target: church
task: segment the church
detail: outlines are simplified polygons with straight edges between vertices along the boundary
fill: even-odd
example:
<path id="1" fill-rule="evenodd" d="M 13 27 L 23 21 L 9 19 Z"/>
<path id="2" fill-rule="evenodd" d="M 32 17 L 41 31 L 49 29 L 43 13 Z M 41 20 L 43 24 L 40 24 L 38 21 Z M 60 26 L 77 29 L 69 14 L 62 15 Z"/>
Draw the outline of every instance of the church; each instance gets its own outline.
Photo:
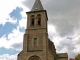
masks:
<path id="1" fill-rule="evenodd" d="M 57 53 L 55 47 L 54 43 L 52 42 L 51 41 L 48 37 L 47 24 L 48 18 L 46 10 L 45 11 L 40 0 L 35 0 L 35 2 L 31 10 L 32 11 L 26 12 L 27 16 L 27 24 L 23 38 L 23 47 L 22 51 L 18 54 L 17 60 L 68 60 L 68 54 L 66 53 Z"/>

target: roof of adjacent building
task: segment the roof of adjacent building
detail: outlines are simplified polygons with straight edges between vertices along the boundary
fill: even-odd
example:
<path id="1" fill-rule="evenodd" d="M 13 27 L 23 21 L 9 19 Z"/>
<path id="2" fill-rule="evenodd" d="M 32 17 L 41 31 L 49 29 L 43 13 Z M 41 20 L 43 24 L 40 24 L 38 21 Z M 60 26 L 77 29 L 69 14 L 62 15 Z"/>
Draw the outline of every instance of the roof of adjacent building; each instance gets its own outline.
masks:
<path id="1" fill-rule="evenodd" d="M 67 58 L 68 56 L 68 54 L 66 53 L 61 53 L 57 54 L 57 57 L 60 58 Z"/>
<path id="2" fill-rule="evenodd" d="M 35 0 L 35 2 L 31 10 L 31 11 L 35 11 L 44 10 L 43 6 L 42 5 L 40 0 Z"/>

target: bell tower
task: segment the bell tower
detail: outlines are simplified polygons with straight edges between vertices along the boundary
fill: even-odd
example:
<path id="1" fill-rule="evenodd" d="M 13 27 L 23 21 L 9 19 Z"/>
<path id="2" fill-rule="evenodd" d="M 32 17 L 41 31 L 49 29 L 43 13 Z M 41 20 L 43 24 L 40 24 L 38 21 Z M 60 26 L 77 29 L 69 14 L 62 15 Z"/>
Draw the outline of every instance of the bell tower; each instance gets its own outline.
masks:
<path id="1" fill-rule="evenodd" d="M 46 9 L 45 11 L 42 5 L 40 0 L 35 0 L 35 2 L 31 10 L 32 11 L 26 12 L 27 16 L 27 24 L 25 32 L 23 39 L 23 49 L 18 55 L 18 60 L 56 60 L 56 50 L 54 44 L 48 39 L 47 24 L 48 19 Z"/>
<path id="2" fill-rule="evenodd" d="M 31 11 L 30 12 L 26 12 L 28 18 L 27 19 L 27 25 L 25 33 L 29 35 L 28 36 L 27 43 L 28 41 L 27 46 L 27 51 L 43 51 L 43 35 L 44 33 L 47 34 L 47 19 L 48 21 L 47 16 L 46 10 L 44 10 L 42 5 L 40 1 L 41 0 L 36 0 L 33 6 Z M 25 42 L 24 46 L 26 44 Z M 25 48 L 26 47 L 22 48 L 25 49 Z"/>

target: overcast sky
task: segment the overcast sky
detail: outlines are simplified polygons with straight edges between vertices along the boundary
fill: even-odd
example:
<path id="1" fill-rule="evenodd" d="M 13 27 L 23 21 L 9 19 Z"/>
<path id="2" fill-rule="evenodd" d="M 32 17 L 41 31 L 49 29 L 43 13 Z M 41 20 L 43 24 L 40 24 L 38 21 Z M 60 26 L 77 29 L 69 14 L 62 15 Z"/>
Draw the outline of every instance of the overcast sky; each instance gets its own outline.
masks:
<path id="1" fill-rule="evenodd" d="M 48 21 L 48 33 L 49 37 L 53 42 L 55 45 L 55 46 L 57 53 L 62 53 L 67 52 L 69 57 L 70 59 L 70 57 L 74 57 L 76 54 L 80 53 L 80 47 L 79 49 L 80 45 L 80 0 L 41 0 L 43 6 L 46 11 L 47 9 Z M 30 11 L 35 1 L 36 0 L 5 0 L 7 1 L 3 0 L 0 0 L 0 17 L 1 15 L 0 20 L 0 60 L 17 60 L 17 55 L 22 49 L 23 35 L 26 28 L 24 27 L 26 27 L 27 19 L 27 15 L 24 13 Z"/>

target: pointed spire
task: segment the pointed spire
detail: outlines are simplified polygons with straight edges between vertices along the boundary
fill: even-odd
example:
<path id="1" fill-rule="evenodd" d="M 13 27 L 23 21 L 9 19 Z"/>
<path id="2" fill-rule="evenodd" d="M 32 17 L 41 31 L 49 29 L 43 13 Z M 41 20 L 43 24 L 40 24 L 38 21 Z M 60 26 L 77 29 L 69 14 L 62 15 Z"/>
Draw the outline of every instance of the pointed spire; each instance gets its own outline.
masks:
<path id="1" fill-rule="evenodd" d="M 44 10 L 40 0 L 36 0 L 33 6 L 31 11 L 35 11 Z"/>

